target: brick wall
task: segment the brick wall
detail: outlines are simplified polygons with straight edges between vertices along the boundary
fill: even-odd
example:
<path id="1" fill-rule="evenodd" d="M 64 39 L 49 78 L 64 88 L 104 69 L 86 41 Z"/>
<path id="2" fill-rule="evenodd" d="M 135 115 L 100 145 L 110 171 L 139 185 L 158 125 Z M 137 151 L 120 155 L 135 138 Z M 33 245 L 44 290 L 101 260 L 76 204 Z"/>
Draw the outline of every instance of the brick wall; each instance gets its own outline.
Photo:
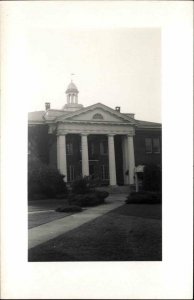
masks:
<path id="1" fill-rule="evenodd" d="M 152 129 L 143 130 L 139 130 L 137 128 L 135 134 L 134 138 L 134 142 L 135 162 L 135 166 L 140 165 L 151 164 L 149 163 L 160 165 L 162 164 L 161 159 L 161 148 L 162 142 L 161 138 L 162 138 L 160 129 L 156 130 L 158 129 L 150 130 Z M 146 153 L 145 139 L 148 138 L 152 140 L 152 143 L 154 138 L 159 138 L 160 146 L 160 153 L 154 153 L 154 152 L 153 148 L 151 153 Z"/>

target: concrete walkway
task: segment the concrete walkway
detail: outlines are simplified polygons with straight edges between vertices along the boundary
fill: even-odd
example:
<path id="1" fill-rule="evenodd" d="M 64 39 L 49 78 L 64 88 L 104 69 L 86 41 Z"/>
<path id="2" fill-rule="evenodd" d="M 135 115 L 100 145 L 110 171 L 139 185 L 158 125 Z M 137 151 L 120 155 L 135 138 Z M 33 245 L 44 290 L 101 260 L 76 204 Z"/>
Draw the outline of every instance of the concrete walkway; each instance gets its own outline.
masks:
<path id="1" fill-rule="evenodd" d="M 88 208 L 79 213 L 73 214 L 69 216 L 38 226 L 28 230 L 28 247 L 29 249 L 34 247 L 67 232 L 76 228 L 83 224 L 93 220 L 98 217 L 99 217 L 120 206 L 123 205 L 127 195 L 125 194 L 110 195 L 107 199 L 106 197 L 106 203 L 95 207 Z"/>

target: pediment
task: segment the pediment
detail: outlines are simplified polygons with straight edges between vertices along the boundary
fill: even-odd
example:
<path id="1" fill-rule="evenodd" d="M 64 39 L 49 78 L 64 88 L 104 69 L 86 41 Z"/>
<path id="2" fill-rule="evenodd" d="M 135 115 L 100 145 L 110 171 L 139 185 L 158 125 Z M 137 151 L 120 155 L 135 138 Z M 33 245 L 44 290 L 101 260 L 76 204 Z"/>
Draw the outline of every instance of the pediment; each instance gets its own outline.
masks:
<path id="1" fill-rule="evenodd" d="M 100 103 L 97 103 L 97 104 L 90 106 L 64 116 L 57 118 L 57 121 L 68 121 L 72 122 L 73 121 L 88 122 L 95 123 L 93 122 L 104 123 L 124 123 L 135 124 L 135 120 L 119 112 Z"/>

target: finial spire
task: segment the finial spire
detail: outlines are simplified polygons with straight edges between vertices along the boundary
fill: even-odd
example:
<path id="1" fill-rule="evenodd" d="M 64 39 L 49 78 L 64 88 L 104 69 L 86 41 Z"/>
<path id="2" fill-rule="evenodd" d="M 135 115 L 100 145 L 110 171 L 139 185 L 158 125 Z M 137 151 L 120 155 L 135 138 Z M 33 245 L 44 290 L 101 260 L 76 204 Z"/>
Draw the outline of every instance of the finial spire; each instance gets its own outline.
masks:
<path id="1" fill-rule="evenodd" d="M 76 74 L 72 73 L 71 73 L 71 83 L 73 80 L 73 76 Z"/>

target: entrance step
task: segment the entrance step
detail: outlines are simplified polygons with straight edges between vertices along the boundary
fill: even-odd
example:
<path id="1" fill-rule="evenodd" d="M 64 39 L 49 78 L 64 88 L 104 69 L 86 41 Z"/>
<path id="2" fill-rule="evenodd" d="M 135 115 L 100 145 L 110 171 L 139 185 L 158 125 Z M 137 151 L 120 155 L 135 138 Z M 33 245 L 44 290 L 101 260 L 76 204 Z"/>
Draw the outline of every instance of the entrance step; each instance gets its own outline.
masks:
<path id="1" fill-rule="evenodd" d="M 131 190 L 129 186 L 105 186 L 101 187 L 97 187 L 96 190 L 102 191 L 101 190 L 109 192 L 111 194 L 128 194 L 130 190 Z"/>

